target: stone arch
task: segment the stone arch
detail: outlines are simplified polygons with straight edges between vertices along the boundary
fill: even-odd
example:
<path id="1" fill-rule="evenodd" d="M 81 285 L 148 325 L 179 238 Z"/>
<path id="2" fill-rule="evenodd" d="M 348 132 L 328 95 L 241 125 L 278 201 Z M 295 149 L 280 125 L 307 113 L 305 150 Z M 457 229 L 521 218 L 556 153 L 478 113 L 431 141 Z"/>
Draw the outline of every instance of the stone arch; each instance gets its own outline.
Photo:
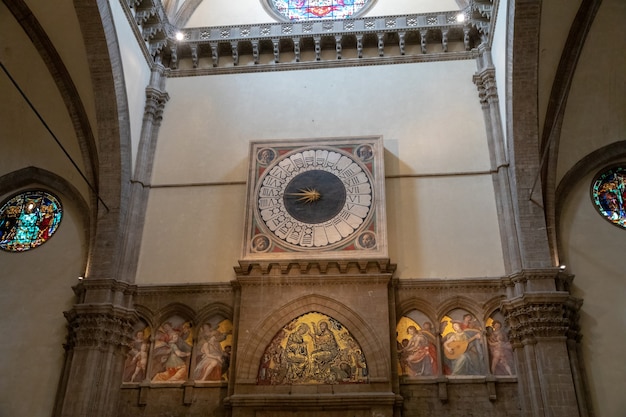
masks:
<path id="1" fill-rule="evenodd" d="M 156 325 L 159 325 L 170 316 L 174 315 L 178 315 L 183 318 L 190 321 L 195 324 L 196 313 L 192 308 L 184 304 L 180 303 L 171 303 L 161 309 L 155 314 L 154 319 Z"/>
<path id="2" fill-rule="evenodd" d="M 223 303 L 212 303 L 206 306 L 205 306 L 197 313 L 196 317 L 197 325 L 201 324 L 205 321 L 209 319 L 213 316 L 219 314 L 232 321 L 233 319 L 233 311 L 232 307 L 227 305 Z"/>
<path id="3" fill-rule="evenodd" d="M 173 13 L 168 13 L 170 19 L 172 24 L 179 28 L 185 27 L 185 26 L 193 14 L 202 2 L 204 0 L 186 0 L 182 5 L 177 11 L 172 11 Z"/>
<path id="4" fill-rule="evenodd" d="M 406 300 L 398 305 L 396 310 L 398 318 L 404 315 L 413 310 L 417 310 L 422 312 L 430 318 L 430 319 L 435 321 L 439 319 L 439 315 L 436 308 L 428 300 L 421 298 L 417 297 Z"/>
<path id="5" fill-rule="evenodd" d="M 134 308 L 135 308 L 136 311 L 139 318 L 144 320 L 151 328 L 155 328 L 156 324 L 157 325 L 154 312 L 147 307 L 142 305 L 135 304 Z"/>
<path id="6" fill-rule="evenodd" d="M 561 214 L 566 206 L 567 201 L 570 194 L 576 184 L 581 181 L 588 175 L 604 166 L 626 160 L 626 140 L 622 140 L 605 146 L 590 153 L 575 164 L 563 177 L 559 184 L 555 194 L 555 208 L 554 227 L 556 231 L 555 236 L 561 236 L 560 225 L 560 220 Z M 563 252 L 561 241 L 557 238 L 556 244 L 557 248 L 555 256 Z"/>
<path id="7" fill-rule="evenodd" d="M 70 74 L 54 45 L 50 40 L 44 29 L 33 14 L 24 0 L 16 0 L 5 4 L 28 35 L 47 68 L 65 104 L 69 116 L 73 124 L 85 169 L 85 179 L 93 187 L 98 180 L 98 158 L 95 140 L 85 107 Z"/>
<path id="8" fill-rule="evenodd" d="M 336 319 L 346 327 L 361 347 L 366 358 L 371 378 L 381 378 L 387 375 L 390 368 L 389 354 L 384 343 L 371 326 L 355 312 L 344 305 L 328 297 L 313 294 L 296 299 L 273 311 L 261 321 L 260 326 L 245 346 L 237 350 L 241 353 L 238 358 L 239 379 L 252 380 L 256 379 L 261 357 L 273 337 L 290 321 L 299 316 L 313 311 L 325 314 Z"/>
<path id="9" fill-rule="evenodd" d="M 93 134 L 98 138 L 97 173 L 98 183 L 95 185 L 101 202 L 94 206 L 98 213 L 97 226 L 91 240 L 87 276 L 98 277 L 118 277 L 118 269 L 122 266 L 110 259 L 121 259 L 124 231 L 127 213 L 130 205 L 131 151 L 131 133 L 124 73 L 121 65 L 115 65 L 122 61 L 119 43 L 115 29 L 114 19 L 110 4 L 105 0 L 98 0 L 93 2 L 86 2 L 75 8 L 82 32 L 95 98 L 95 108 L 97 119 L 97 132 Z"/>
<path id="10" fill-rule="evenodd" d="M 442 317 L 452 310 L 457 309 L 464 309 L 475 316 L 477 318 L 481 318 L 481 321 L 484 316 L 483 310 L 483 306 L 480 305 L 475 301 L 467 297 L 461 296 L 456 296 L 447 300 L 438 307 L 437 314 L 437 320 L 440 321 Z"/>
<path id="11" fill-rule="evenodd" d="M 546 162 L 542 162 L 541 168 L 542 182 L 542 195 L 545 201 L 546 223 L 551 255 L 555 264 L 559 265 L 558 232 L 559 223 L 557 207 L 559 200 L 555 192 L 557 181 L 557 169 L 559 162 L 559 150 L 563 123 L 567 110 L 568 99 L 574 80 L 579 59 L 586 44 L 587 37 L 594 23 L 601 1 L 583 2 L 578 11 L 577 16 L 570 29 L 562 51 L 556 74 L 552 86 L 550 95 L 545 113 L 543 131 L 539 133 L 539 142 L 541 146 L 542 158 L 547 158 Z"/>
<path id="12" fill-rule="evenodd" d="M 488 300 L 484 305 L 484 313 L 483 322 L 487 322 L 486 321 L 495 311 L 500 309 L 502 301 L 505 299 L 505 295 L 501 295 Z"/>

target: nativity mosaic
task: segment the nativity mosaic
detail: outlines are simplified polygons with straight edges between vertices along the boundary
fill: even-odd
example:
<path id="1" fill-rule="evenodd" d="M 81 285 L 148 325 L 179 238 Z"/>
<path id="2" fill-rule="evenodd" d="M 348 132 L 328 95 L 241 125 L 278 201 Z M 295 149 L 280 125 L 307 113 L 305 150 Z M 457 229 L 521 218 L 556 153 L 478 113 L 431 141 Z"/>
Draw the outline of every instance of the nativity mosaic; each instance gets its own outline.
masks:
<path id="1" fill-rule="evenodd" d="M 436 330 L 431 321 L 423 312 L 415 310 L 402 317 L 399 321 L 396 330 L 399 375 L 410 377 L 432 377 L 440 374 L 450 376 L 475 375 L 486 375 L 511 376 L 516 374 L 512 346 L 508 338 L 508 331 L 504 326 L 504 318 L 498 310 L 482 324 L 474 315 L 463 309 L 454 309 L 442 318 Z M 438 355 L 438 347 L 442 355 Z M 441 357 L 441 363 L 437 360 Z"/>
<path id="2" fill-rule="evenodd" d="M 368 382 L 368 370 L 365 357 L 359 344 L 349 331 L 340 322 L 333 318 L 318 312 L 310 312 L 295 319 L 282 328 L 273 338 L 263 353 L 256 383 L 266 385 L 299 384 L 334 384 L 363 383 Z"/>

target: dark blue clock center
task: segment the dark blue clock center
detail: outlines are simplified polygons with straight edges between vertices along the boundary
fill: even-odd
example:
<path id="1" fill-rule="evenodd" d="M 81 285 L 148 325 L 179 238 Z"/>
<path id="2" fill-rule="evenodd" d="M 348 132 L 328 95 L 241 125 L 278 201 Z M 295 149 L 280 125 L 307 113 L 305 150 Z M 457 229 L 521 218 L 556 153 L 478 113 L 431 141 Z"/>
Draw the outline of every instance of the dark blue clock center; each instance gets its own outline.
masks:
<path id="1" fill-rule="evenodd" d="M 316 224 L 325 222 L 335 217 L 342 209 L 346 200 L 346 191 L 343 183 L 338 177 L 331 173 L 320 170 L 311 170 L 299 174 L 295 177 L 287 184 L 283 198 L 285 207 L 288 213 L 295 219 L 304 223 L 311 224 Z M 307 202 L 301 194 L 307 190 L 316 190 L 320 195 L 319 200 Z"/>

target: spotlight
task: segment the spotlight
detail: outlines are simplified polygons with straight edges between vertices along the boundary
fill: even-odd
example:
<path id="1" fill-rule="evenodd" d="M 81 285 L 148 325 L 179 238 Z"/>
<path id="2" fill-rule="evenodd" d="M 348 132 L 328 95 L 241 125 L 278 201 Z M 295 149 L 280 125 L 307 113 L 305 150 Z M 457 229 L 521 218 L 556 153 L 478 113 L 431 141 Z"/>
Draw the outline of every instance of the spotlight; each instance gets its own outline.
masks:
<path id="1" fill-rule="evenodd" d="M 184 39 L 184 34 L 181 32 L 177 32 L 175 36 L 178 41 L 180 41 Z"/>
<path id="2" fill-rule="evenodd" d="M 464 13 L 460 13 L 458 14 L 457 14 L 456 18 L 457 22 L 459 22 L 460 23 L 465 21 L 465 15 Z"/>
<path id="3" fill-rule="evenodd" d="M 559 268 L 560 271 L 565 271 L 566 267 L 566 265 L 560 265 Z"/>

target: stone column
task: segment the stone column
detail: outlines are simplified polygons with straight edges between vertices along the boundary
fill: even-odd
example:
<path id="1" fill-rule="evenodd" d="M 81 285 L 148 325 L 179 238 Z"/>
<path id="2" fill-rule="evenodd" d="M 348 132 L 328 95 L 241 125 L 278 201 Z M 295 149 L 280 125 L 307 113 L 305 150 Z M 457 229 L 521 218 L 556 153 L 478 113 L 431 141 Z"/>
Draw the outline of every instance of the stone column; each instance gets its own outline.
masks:
<path id="1" fill-rule="evenodd" d="M 102 280 L 94 279 L 83 282 L 74 288 L 79 301 L 65 316 L 68 322 L 68 338 L 65 346 L 67 356 L 65 374 L 59 391 L 59 402 L 54 415 L 66 417 L 113 417 L 117 415 L 118 402 L 122 377 L 123 365 L 132 334 L 133 326 L 137 320 L 136 313 L 131 309 L 132 297 L 135 290 L 133 286 L 113 280 Z"/>
<path id="2" fill-rule="evenodd" d="M 131 180 L 130 199 L 130 206 L 123 238 L 122 260 L 119 264 L 119 276 L 125 281 L 134 282 L 140 247 L 137 243 L 141 241 L 144 226 L 145 214 L 149 195 L 151 178 L 158 135 L 165 105 L 169 99 L 169 95 L 165 90 L 165 83 L 167 79 L 165 75 L 165 68 L 160 64 L 156 63 L 153 67 L 150 82 L 146 89 L 146 100 L 140 140 L 133 179 Z"/>
<path id="3" fill-rule="evenodd" d="M 510 329 L 510 339 L 513 344 L 518 370 L 520 401 L 523 417 L 564 417 L 585 416 L 584 398 L 580 398 L 581 392 L 578 387 L 579 363 L 570 360 L 571 355 L 570 348 L 575 348 L 579 337 L 577 321 L 578 313 L 582 301 L 571 296 L 568 291 L 557 290 L 561 278 L 557 269 L 552 270 L 525 271 L 511 277 L 509 289 L 513 296 L 502 303 L 502 310 Z M 546 289 L 554 286 L 554 290 Z"/>
<path id="4" fill-rule="evenodd" d="M 507 23 L 507 66 L 506 70 L 507 90 L 507 151 L 509 156 L 512 196 L 514 203 L 516 233 L 520 252 L 521 269 L 545 268 L 553 266 L 547 235 L 541 183 L 538 178 L 541 168 L 539 129 L 539 112 L 538 103 L 539 81 L 539 61 L 540 49 L 539 38 L 541 27 L 541 0 L 512 0 L 507 3 L 508 10 Z"/>
<path id="5" fill-rule="evenodd" d="M 519 243 L 519 238 L 515 224 L 515 220 L 509 165 L 506 154 L 506 149 L 500 112 L 499 99 L 496 83 L 496 71 L 492 61 L 490 48 L 485 44 L 481 44 L 478 48 L 479 53 L 477 59 L 478 70 L 472 79 L 477 86 L 484 117 L 487 137 L 490 153 L 492 177 L 498 211 L 500 231 L 506 269 L 508 273 L 518 270 L 521 266 Z"/>

